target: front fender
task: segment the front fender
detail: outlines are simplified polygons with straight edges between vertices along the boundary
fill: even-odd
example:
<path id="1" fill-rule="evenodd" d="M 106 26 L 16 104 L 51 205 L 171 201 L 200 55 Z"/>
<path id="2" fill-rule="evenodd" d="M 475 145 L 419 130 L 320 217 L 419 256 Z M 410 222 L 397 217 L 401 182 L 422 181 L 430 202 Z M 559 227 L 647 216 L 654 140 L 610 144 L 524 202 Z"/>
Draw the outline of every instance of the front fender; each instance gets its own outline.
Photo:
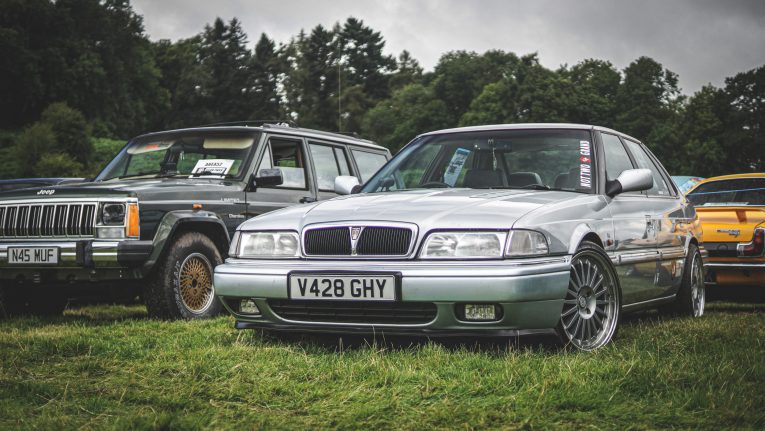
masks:
<path id="1" fill-rule="evenodd" d="M 168 212 L 164 215 L 158 226 L 154 237 L 152 241 L 153 245 L 153 250 L 149 258 L 144 265 L 144 272 L 150 271 L 169 246 L 171 241 L 179 227 L 189 223 L 202 224 L 202 223 L 215 229 L 219 229 L 226 241 L 230 241 L 229 235 L 224 222 L 214 212 L 195 210 L 180 210 Z"/>

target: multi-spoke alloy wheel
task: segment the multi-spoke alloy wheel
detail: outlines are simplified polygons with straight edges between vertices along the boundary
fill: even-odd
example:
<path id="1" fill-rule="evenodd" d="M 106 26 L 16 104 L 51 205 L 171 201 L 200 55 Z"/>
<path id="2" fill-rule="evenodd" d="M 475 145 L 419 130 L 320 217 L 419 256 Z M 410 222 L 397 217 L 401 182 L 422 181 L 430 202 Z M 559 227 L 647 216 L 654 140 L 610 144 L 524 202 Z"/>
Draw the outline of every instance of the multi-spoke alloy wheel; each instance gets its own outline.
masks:
<path id="1" fill-rule="evenodd" d="M 195 313 L 201 313 L 209 306 L 214 297 L 212 279 L 213 269 L 208 259 L 202 253 L 193 253 L 186 258 L 181 265 L 178 277 L 180 294 L 183 304 L 191 311 Z"/>
<path id="2" fill-rule="evenodd" d="M 573 258 L 570 273 L 570 279 L 559 325 L 567 341 L 582 350 L 592 350 L 607 344 L 611 339 L 616 329 L 618 321 L 620 302 L 619 290 L 614 271 L 607 259 L 592 246 L 585 245 Z"/>
<path id="3" fill-rule="evenodd" d="M 698 317 L 703 316 L 705 304 L 705 289 L 703 269 L 703 265 L 700 254 L 696 253 L 692 259 L 691 276 L 690 282 L 691 284 L 691 292 L 692 312 L 694 317 Z"/>

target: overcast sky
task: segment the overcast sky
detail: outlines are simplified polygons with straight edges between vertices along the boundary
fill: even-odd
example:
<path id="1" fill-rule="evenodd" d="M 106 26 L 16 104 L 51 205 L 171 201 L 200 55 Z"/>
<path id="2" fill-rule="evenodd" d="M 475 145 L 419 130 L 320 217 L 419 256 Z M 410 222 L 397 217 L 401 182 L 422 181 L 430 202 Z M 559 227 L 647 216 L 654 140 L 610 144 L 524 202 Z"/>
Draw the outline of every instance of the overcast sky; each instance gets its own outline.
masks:
<path id="1" fill-rule="evenodd" d="M 432 70 L 442 53 L 452 50 L 471 50 L 480 52 L 496 48 L 522 54 L 537 52 L 543 65 L 553 69 L 563 64 L 572 65 L 586 58 L 606 59 L 621 69 L 641 55 L 650 56 L 678 74 L 683 92 L 689 95 L 708 83 L 723 86 L 724 78 L 765 64 L 765 0 L 634 0 L 630 1 L 560 0 L 515 1 L 511 0 L 379 0 L 375 1 L 357 0 L 312 1 L 308 0 L 132 0 L 133 8 L 143 16 L 146 30 L 152 39 L 179 39 L 195 35 L 218 16 L 224 19 L 239 18 L 252 43 L 264 32 L 278 42 L 286 42 L 301 29 L 309 30 L 318 24 L 328 27 L 351 16 L 359 18 L 384 36 L 388 53 L 396 55 L 404 49 L 410 51 L 426 70 Z"/>

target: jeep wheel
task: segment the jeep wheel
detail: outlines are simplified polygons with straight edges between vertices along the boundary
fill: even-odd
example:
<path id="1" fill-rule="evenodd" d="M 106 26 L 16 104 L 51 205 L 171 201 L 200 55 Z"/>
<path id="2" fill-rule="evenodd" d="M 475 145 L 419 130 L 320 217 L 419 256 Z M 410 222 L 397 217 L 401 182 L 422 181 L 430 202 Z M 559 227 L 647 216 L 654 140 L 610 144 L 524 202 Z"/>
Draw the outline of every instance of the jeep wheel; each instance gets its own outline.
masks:
<path id="1" fill-rule="evenodd" d="M 193 232 L 184 234 L 171 244 L 168 251 L 158 264 L 148 280 L 143 295 L 150 317 L 177 319 L 192 319 L 212 317 L 222 312 L 222 304 L 215 298 L 212 281 L 214 267 L 222 263 L 221 255 L 213 242 L 205 235 Z"/>

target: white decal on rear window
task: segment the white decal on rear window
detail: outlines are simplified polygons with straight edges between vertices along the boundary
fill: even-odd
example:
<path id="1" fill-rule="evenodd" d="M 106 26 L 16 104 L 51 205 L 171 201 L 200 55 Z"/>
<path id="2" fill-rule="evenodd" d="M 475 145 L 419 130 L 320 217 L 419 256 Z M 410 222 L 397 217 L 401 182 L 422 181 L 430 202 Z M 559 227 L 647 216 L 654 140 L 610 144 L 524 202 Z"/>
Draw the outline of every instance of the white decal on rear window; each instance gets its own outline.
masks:
<path id="1" fill-rule="evenodd" d="M 591 163 L 592 163 L 591 156 L 590 142 L 586 141 L 580 141 L 580 155 L 579 159 L 580 163 L 580 167 L 579 184 L 581 188 L 591 188 L 592 184 Z"/>

